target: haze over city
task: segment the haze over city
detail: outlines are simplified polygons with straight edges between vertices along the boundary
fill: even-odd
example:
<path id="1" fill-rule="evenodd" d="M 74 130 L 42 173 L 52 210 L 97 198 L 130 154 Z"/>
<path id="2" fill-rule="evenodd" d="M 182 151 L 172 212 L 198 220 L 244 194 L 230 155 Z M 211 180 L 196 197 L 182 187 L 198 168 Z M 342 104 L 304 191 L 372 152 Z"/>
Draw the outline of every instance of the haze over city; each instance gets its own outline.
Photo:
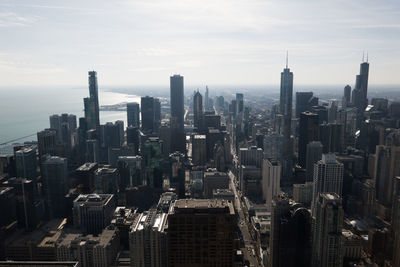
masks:
<path id="1" fill-rule="evenodd" d="M 84 85 L 86 79 L 85 74 L 88 69 L 96 69 L 101 75 L 101 86 L 127 85 L 148 86 L 167 84 L 170 73 L 180 73 L 185 75 L 186 84 L 234 85 L 279 85 L 278 70 L 284 66 L 286 49 L 289 51 L 289 66 L 295 73 L 295 85 L 342 85 L 355 83 L 353 74 L 358 71 L 357 63 L 361 61 L 364 52 L 374 64 L 371 69 L 370 84 L 400 84 L 398 72 L 399 66 L 400 26 L 398 19 L 400 12 L 400 2 L 395 0 L 383 2 L 370 0 L 340 1 L 286 1 L 242 0 L 226 1 L 197 0 L 113 1 L 97 0 L 83 1 L 3 0 L 0 4 L 0 74 L 1 86 L 73 86 Z"/>

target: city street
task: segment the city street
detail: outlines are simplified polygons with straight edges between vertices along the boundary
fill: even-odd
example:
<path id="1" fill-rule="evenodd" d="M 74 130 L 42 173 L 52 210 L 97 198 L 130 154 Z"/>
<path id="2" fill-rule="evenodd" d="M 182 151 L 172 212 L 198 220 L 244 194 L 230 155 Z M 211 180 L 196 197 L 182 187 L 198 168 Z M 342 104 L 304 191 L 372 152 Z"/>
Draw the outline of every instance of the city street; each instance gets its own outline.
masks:
<path id="1" fill-rule="evenodd" d="M 249 228 L 249 223 L 248 218 L 245 214 L 243 210 L 243 205 L 241 199 L 241 192 L 236 188 L 237 182 L 236 178 L 233 173 L 229 170 L 230 183 L 230 187 L 233 191 L 235 195 L 234 207 L 239 216 L 239 228 L 241 232 L 245 246 L 242 250 L 245 257 L 245 259 L 249 261 L 251 267 L 257 267 L 262 266 L 259 261 L 257 255 L 255 255 L 254 245 L 254 241 L 250 233 Z"/>

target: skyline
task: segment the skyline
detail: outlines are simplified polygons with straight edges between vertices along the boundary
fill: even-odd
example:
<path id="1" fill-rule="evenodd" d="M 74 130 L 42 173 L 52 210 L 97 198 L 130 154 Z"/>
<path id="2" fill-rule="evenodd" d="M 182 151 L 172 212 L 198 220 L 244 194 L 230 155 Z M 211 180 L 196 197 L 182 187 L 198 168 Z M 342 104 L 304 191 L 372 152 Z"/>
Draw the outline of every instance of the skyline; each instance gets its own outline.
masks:
<path id="1" fill-rule="evenodd" d="M 383 7 L 376 1 L 353 1 L 349 3 L 339 0 L 322 3 L 313 0 L 306 3 L 256 0 L 250 1 L 170 1 L 119 1 L 115 4 L 104 1 L 57 1 L 36 1 L 34 5 L 28 0 L 4 1 L 0 4 L 0 34 L 7 37 L 0 45 L 0 77 L 3 86 L 74 86 L 86 83 L 85 72 L 90 69 L 95 69 L 101 77 L 100 86 L 155 86 L 168 84 L 168 77 L 176 73 L 185 76 L 188 85 L 200 84 L 225 85 L 233 84 L 254 85 L 279 85 L 279 71 L 285 66 L 285 53 L 289 50 L 289 68 L 294 72 L 294 85 L 355 85 L 354 73 L 358 73 L 363 52 L 368 53 L 371 66 L 370 85 L 395 85 L 400 83 L 400 79 L 396 74 L 400 53 L 397 48 L 400 43 L 400 25 L 397 18 L 400 13 L 400 4 L 395 1 L 387 1 Z"/>

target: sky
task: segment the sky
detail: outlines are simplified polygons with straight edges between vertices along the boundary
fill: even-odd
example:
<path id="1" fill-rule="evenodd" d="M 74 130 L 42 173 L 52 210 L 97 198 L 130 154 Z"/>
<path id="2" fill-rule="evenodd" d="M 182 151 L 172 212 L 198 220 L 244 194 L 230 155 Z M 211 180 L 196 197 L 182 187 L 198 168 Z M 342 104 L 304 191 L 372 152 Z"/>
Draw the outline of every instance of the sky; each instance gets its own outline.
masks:
<path id="1" fill-rule="evenodd" d="M 400 85 L 400 2 L 396 0 L 236 0 L 30 0 L 0 0 L 0 86 L 74 86 L 87 84 L 87 71 L 93 69 L 98 72 L 99 86 L 138 86 L 169 85 L 169 76 L 178 73 L 185 77 L 185 84 L 222 85 L 272 85 L 280 83 L 280 73 L 285 65 L 286 51 L 289 51 L 289 66 L 294 73 L 294 83 L 305 85 L 353 85 L 364 53 L 368 53 L 370 65 L 370 84 Z"/>

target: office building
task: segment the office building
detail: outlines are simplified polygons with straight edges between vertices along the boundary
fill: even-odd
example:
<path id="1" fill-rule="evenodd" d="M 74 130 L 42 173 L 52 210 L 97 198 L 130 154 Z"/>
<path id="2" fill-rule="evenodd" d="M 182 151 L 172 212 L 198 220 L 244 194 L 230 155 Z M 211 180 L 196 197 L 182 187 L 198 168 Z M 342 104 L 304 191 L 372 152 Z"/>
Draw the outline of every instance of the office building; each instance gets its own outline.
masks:
<path id="1" fill-rule="evenodd" d="M 299 204 L 295 203 L 283 196 L 279 196 L 272 201 L 271 224 L 269 247 L 270 251 L 269 266 L 273 267 L 278 266 L 297 267 L 299 266 L 306 267 L 310 266 L 311 248 L 311 219 L 310 212 Z"/>
<path id="2" fill-rule="evenodd" d="M 206 162 L 206 155 L 207 157 L 206 150 L 206 135 L 194 135 L 192 141 L 192 163 L 195 165 L 200 166 L 204 166 Z"/>
<path id="3" fill-rule="evenodd" d="M 167 225 L 167 213 L 160 213 L 154 209 L 140 213 L 131 226 L 129 237 L 129 245 L 131 261 L 130 267 L 140 267 L 144 266 L 163 267 L 167 265 L 167 233 L 166 229 Z"/>
<path id="4" fill-rule="evenodd" d="M 68 178 L 67 159 L 54 156 L 49 158 L 44 162 L 43 162 L 41 167 L 42 173 L 42 184 L 45 197 L 45 201 L 47 212 L 49 218 L 60 218 L 65 216 L 66 211 L 65 200 L 64 196 L 68 193 Z"/>
<path id="5" fill-rule="evenodd" d="M 312 247 L 312 267 L 339 267 L 343 266 L 342 245 L 342 229 L 344 214 L 342 206 L 342 201 L 339 195 L 335 193 L 323 193 L 318 195 L 316 203 L 315 223 L 313 228 Z"/>
<path id="6" fill-rule="evenodd" d="M 10 203 L 3 203 L 9 205 L 6 209 L 2 210 L 2 217 L 4 216 L 5 221 L 13 220 L 15 214 L 18 221 L 18 225 L 23 228 L 27 230 L 31 230 L 35 228 L 39 222 L 36 211 L 36 199 L 35 197 L 33 181 L 23 178 L 19 178 L 13 177 L 2 183 L 2 188 L 9 188 L 0 192 L 6 199 L 10 199 Z M 6 210 L 10 210 L 10 214 L 4 213 Z M 14 193 L 14 197 L 12 196 Z"/>
<path id="7" fill-rule="evenodd" d="M 233 266 L 234 260 L 234 211 L 232 203 L 221 199 L 214 199 L 210 200 L 206 199 L 184 199 L 175 201 L 170 210 L 168 216 L 168 233 L 167 246 L 168 266 L 182 267 L 193 266 L 214 266 L 227 267 Z"/>
<path id="8" fill-rule="evenodd" d="M 294 184 L 293 187 L 293 199 L 295 202 L 300 203 L 306 207 L 310 207 L 311 205 L 313 190 L 313 182 L 307 182 L 303 184 Z"/>
<path id="9" fill-rule="evenodd" d="M 244 148 L 240 148 L 239 153 L 239 161 L 240 165 L 250 165 L 258 167 L 256 168 L 261 168 L 262 164 L 263 156 L 263 150 L 260 148 L 255 147 L 257 146 L 250 146 L 252 147 Z"/>
<path id="10" fill-rule="evenodd" d="M 37 182 L 37 161 L 36 148 L 34 147 L 25 147 L 15 152 L 16 168 L 17 173 L 17 177 L 20 177 L 32 180 L 34 188 L 35 194 L 38 195 Z"/>
<path id="11" fill-rule="evenodd" d="M 368 100 L 367 96 L 369 71 L 369 67 L 368 58 L 366 62 L 364 62 L 364 58 L 363 57 L 363 61 L 360 65 L 360 74 L 356 76 L 356 82 L 355 87 L 352 92 L 352 103 L 358 110 L 358 114 L 362 114 L 368 104 Z"/>
<path id="12" fill-rule="evenodd" d="M 48 154 L 53 156 L 56 155 L 56 151 L 57 151 L 56 147 L 57 143 L 57 134 L 56 130 L 50 129 L 46 129 L 37 133 L 38 145 L 39 155 L 40 159 L 42 159 L 44 155 Z"/>
<path id="13" fill-rule="evenodd" d="M 133 147 L 135 154 L 136 156 L 139 152 L 140 142 L 139 128 L 136 126 L 130 126 L 126 128 L 127 144 L 128 146 Z"/>
<path id="14" fill-rule="evenodd" d="M 141 98 L 141 103 L 142 127 L 142 131 L 146 133 L 150 133 L 157 132 L 158 129 L 157 126 L 159 123 L 160 114 L 159 115 L 160 110 L 160 106 L 159 108 L 160 103 L 158 99 L 151 97 L 147 96 Z"/>
<path id="15" fill-rule="evenodd" d="M 262 167 L 262 184 L 263 198 L 266 203 L 268 211 L 271 211 L 272 199 L 280 193 L 281 166 L 279 162 L 271 159 L 264 159 Z"/>
<path id="16" fill-rule="evenodd" d="M 313 216 L 315 216 L 317 202 L 318 198 L 321 193 L 336 193 L 339 197 L 342 195 L 343 185 L 343 180 L 344 168 L 343 164 L 338 162 L 334 154 L 322 154 L 322 160 L 318 161 L 314 166 L 313 196 L 313 200 L 312 206 Z"/>
<path id="17" fill-rule="evenodd" d="M 95 71 L 90 71 L 88 72 L 89 76 L 89 97 L 85 98 L 84 99 L 85 118 L 86 118 L 88 129 L 99 129 L 100 124 L 99 111 L 98 91 L 97 74 Z"/>
<path id="18" fill-rule="evenodd" d="M 314 173 L 314 164 L 318 162 L 318 161 L 322 159 L 323 149 L 321 142 L 317 141 L 313 141 L 307 144 L 306 169 L 306 181 L 308 182 L 313 181 Z"/>
<path id="19" fill-rule="evenodd" d="M 116 121 L 115 123 L 109 122 L 108 122 L 103 126 L 102 124 L 103 130 L 103 139 L 102 137 L 104 147 L 108 148 L 112 148 L 119 147 L 124 143 L 124 131 L 123 122 L 121 121 Z"/>
<path id="20" fill-rule="evenodd" d="M 296 92 L 296 118 L 299 118 L 301 113 L 307 111 L 311 111 L 311 107 L 317 105 L 318 105 L 318 98 L 313 97 L 313 92 Z"/>
<path id="21" fill-rule="evenodd" d="M 95 179 L 94 180 L 95 193 L 105 194 L 116 194 L 118 189 L 119 175 L 118 169 L 114 168 L 112 168 L 106 165 L 95 170 L 94 175 Z"/>
<path id="22" fill-rule="evenodd" d="M 140 115 L 139 104 L 134 102 L 135 103 L 127 103 L 127 126 L 130 127 L 130 126 L 135 127 L 140 127 Z"/>
<path id="23" fill-rule="evenodd" d="M 196 131 L 201 132 L 203 129 L 203 105 L 202 96 L 198 90 L 194 95 L 193 100 L 193 104 L 194 122 L 194 127 L 198 130 Z"/>
<path id="24" fill-rule="evenodd" d="M 76 182 L 77 186 L 80 190 L 82 193 L 87 194 L 93 193 L 93 192 L 95 188 L 95 172 L 98 168 L 98 164 L 96 163 L 91 163 L 89 162 L 82 165 L 78 168 L 75 170 Z"/>
<path id="25" fill-rule="evenodd" d="M 124 192 L 127 187 L 142 185 L 143 183 L 143 178 L 144 174 L 142 158 L 141 156 L 120 156 L 117 163 L 119 175 L 119 182 L 118 180 L 119 191 Z"/>
<path id="26" fill-rule="evenodd" d="M 79 266 L 86 267 L 92 266 L 101 267 L 107 267 L 113 265 L 120 249 L 120 240 L 118 230 L 114 228 L 109 228 L 96 235 L 84 235 L 77 233 L 66 233 L 61 239 L 57 241 L 56 252 L 58 262 L 59 261 L 79 261 Z"/>
<path id="27" fill-rule="evenodd" d="M 90 234 L 97 235 L 101 233 L 105 227 L 109 225 L 113 216 L 116 205 L 115 198 L 113 194 L 81 194 L 74 200 L 73 205 L 73 219 L 74 227 L 79 228 L 83 234 Z"/>
<path id="28" fill-rule="evenodd" d="M 2 216 L 0 216 L 0 229 L 3 229 L 3 227 L 6 227 L 13 223 L 17 222 L 17 201 L 16 190 L 12 187 L 6 187 L 2 185 L 0 187 L 0 209 L 2 212 Z"/>
<path id="29" fill-rule="evenodd" d="M 209 171 L 211 172 L 206 172 L 205 171 L 203 180 L 204 190 L 204 194 L 203 192 L 204 197 L 209 199 L 213 198 L 213 191 L 219 189 L 228 189 L 230 180 L 228 175 L 225 173 L 221 172 Z"/>
<path id="30" fill-rule="evenodd" d="M 268 134 L 264 137 L 263 143 L 264 151 L 264 158 L 268 158 L 276 160 L 281 162 L 282 161 L 283 151 L 283 145 L 284 139 L 283 135 L 282 135 L 277 132 L 273 132 Z"/>
<path id="31" fill-rule="evenodd" d="M 298 161 L 300 166 L 304 168 L 306 167 L 307 148 L 307 144 L 313 141 L 317 141 L 319 139 L 318 124 L 319 126 L 318 117 L 319 117 L 317 114 L 309 112 L 304 112 L 300 114 L 299 130 L 298 147 Z"/>
<path id="32" fill-rule="evenodd" d="M 170 76 L 170 96 L 171 116 L 170 120 L 171 134 L 171 151 L 177 151 L 185 153 L 186 149 L 184 125 L 184 81 L 183 76 L 178 75 Z"/>
<path id="33" fill-rule="evenodd" d="M 400 267 L 400 253 L 398 253 L 400 250 L 400 176 L 396 176 L 394 180 L 394 192 L 392 210 L 392 221 L 391 221 L 393 233 L 394 233 L 393 255 L 393 266 L 396 267 Z"/>
<path id="34" fill-rule="evenodd" d="M 344 93 L 342 101 L 342 108 L 345 108 L 349 106 L 350 104 L 351 106 L 351 87 L 350 85 L 346 85 L 344 88 Z"/>
<path id="35" fill-rule="evenodd" d="M 319 139 L 321 142 L 323 146 L 323 153 L 333 153 L 337 152 L 338 153 L 342 152 L 344 145 L 344 133 L 343 124 L 339 123 L 327 123 L 329 124 L 324 123 L 319 125 Z"/>

